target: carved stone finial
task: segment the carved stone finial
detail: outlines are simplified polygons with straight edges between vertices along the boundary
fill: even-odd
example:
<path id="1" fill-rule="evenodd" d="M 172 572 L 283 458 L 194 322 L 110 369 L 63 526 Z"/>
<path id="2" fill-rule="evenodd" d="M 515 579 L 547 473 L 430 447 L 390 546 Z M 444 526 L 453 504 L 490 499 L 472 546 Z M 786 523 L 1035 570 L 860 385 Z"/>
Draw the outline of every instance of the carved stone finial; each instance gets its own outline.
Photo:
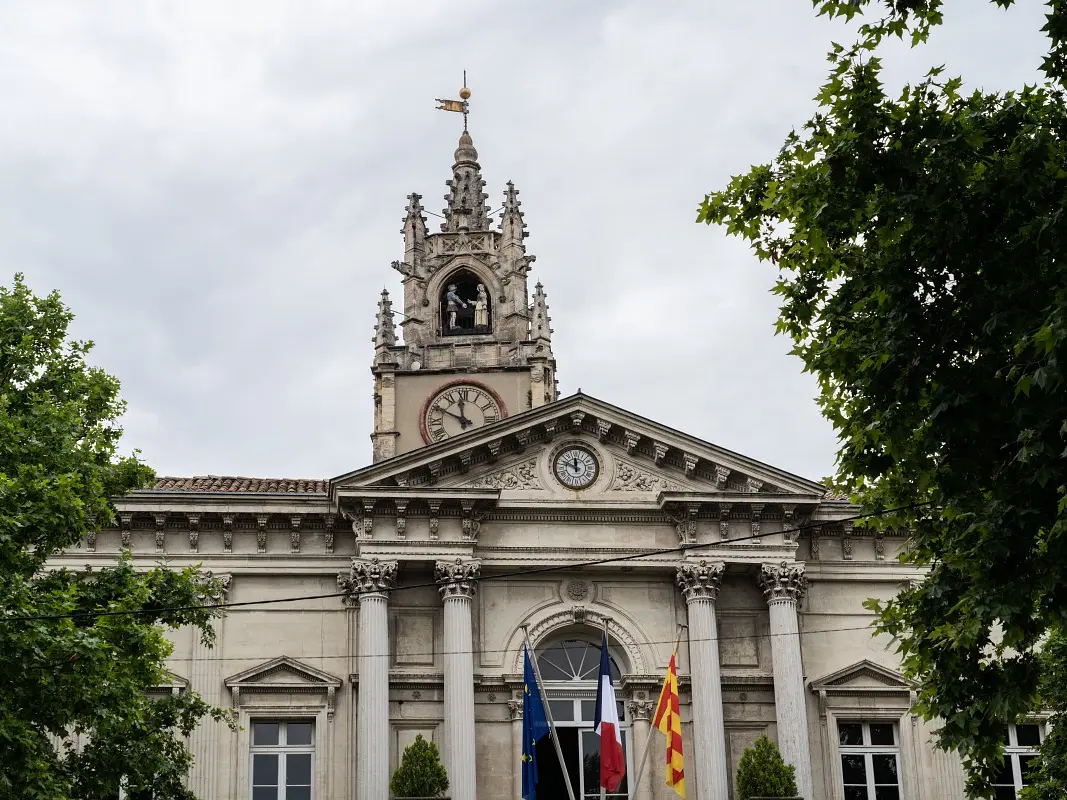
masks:
<path id="1" fill-rule="evenodd" d="M 687 602 L 701 599 L 716 600 L 718 592 L 725 569 L 725 563 L 702 560 L 698 563 L 685 563 L 678 568 L 677 577 L 677 582 Z"/>
<path id="2" fill-rule="evenodd" d="M 480 561 L 457 558 L 455 561 L 439 561 L 435 563 L 435 579 L 440 586 L 439 590 L 443 598 L 456 597 L 472 597 L 477 590 L 477 583 L 480 578 Z"/>
<path id="3" fill-rule="evenodd" d="M 781 602 L 798 602 L 806 590 L 807 586 L 807 579 L 802 565 L 783 561 L 778 564 L 762 564 L 758 581 L 768 603 Z"/>
<path id="4" fill-rule="evenodd" d="M 395 585 L 398 568 L 398 561 L 381 562 L 376 556 L 368 560 L 355 558 L 352 559 L 348 574 L 342 573 L 338 574 L 338 584 L 342 590 L 351 594 L 363 595 L 370 593 L 381 593 L 390 591 Z"/>

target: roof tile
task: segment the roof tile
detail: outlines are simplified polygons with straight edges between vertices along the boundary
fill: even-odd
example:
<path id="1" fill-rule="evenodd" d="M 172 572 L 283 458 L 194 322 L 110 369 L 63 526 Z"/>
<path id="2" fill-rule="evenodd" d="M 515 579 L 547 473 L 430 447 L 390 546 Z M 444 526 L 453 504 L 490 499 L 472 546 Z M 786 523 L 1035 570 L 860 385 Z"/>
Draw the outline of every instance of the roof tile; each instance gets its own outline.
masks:
<path id="1" fill-rule="evenodd" d="M 326 494 L 327 481 L 318 479 L 266 478 L 259 478 L 235 476 L 217 476 L 210 475 L 189 477 L 157 476 L 154 487 L 155 491 L 239 492 L 258 493 L 299 494 Z"/>

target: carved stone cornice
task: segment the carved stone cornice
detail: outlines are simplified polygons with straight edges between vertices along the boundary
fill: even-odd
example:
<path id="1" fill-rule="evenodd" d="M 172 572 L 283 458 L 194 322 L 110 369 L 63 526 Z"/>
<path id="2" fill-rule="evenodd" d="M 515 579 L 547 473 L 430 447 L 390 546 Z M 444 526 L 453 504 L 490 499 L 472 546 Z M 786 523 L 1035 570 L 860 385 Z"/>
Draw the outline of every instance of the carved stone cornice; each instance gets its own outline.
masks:
<path id="1" fill-rule="evenodd" d="M 781 602 L 797 603 L 807 589 L 807 581 L 802 564 L 783 562 L 776 564 L 762 564 L 758 581 L 768 603 Z"/>
<path id="2" fill-rule="evenodd" d="M 435 566 L 435 580 L 440 586 L 439 590 L 443 598 L 456 597 L 471 597 L 475 594 L 480 576 L 481 561 L 457 558 L 453 561 L 436 561 Z"/>
<path id="3" fill-rule="evenodd" d="M 338 585 L 342 590 L 351 595 L 362 595 L 372 593 L 384 593 L 390 591 L 395 585 L 398 568 L 398 561 L 381 562 L 378 558 L 364 559 L 353 558 L 348 573 L 339 573 L 338 578 Z"/>
<path id="4" fill-rule="evenodd" d="M 717 597 L 718 592 L 725 569 L 725 562 L 710 562 L 702 560 L 696 564 L 688 563 L 680 565 L 677 572 L 677 582 L 687 602 L 704 599 L 714 601 Z"/>

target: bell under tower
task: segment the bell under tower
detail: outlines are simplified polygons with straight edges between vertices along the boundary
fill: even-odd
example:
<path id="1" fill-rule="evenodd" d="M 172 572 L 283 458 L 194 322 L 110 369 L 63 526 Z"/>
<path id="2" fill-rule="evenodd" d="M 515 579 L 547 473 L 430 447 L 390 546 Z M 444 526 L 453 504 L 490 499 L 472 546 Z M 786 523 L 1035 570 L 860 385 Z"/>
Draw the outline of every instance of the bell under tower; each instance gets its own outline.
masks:
<path id="1" fill-rule="evenodd" d="M 508 182 L 498 224 L 492 219 L 476 150 L 466 126 L 456 147 L 440 232 L 428 233 L 421 194 L 410 194 L 403 223 L 404 257 L 391 265 L 403 275 L 402 342 L 398 342 L 392 302 L 384 289 L 379 301 L 374 340 L 374 428 L 371 437 L 375 462 L 454 436 L 557 399 L 558 391 L 546 296 L 539 282 L 530 298 L 527 277 L 536 258 L 525 251 L 527 233 L 518 190 Z"/>

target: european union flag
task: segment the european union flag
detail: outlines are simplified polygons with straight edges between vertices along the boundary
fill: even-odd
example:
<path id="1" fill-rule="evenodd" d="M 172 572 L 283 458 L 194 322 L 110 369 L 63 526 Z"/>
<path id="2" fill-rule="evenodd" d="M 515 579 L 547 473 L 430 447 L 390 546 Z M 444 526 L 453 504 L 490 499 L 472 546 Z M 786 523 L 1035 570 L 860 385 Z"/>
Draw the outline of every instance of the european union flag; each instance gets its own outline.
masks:
<path id="1" fill-rule="evenodd" d="M 550 732 L 542 697 L 534 673 L 529 654 L 524 645 L 524 669 L 522 735 L 522 797 L 528 800 L 536 800 L 536 786 L 538 778 L 536 755 L 536 746 L 538 741 Z"/>

